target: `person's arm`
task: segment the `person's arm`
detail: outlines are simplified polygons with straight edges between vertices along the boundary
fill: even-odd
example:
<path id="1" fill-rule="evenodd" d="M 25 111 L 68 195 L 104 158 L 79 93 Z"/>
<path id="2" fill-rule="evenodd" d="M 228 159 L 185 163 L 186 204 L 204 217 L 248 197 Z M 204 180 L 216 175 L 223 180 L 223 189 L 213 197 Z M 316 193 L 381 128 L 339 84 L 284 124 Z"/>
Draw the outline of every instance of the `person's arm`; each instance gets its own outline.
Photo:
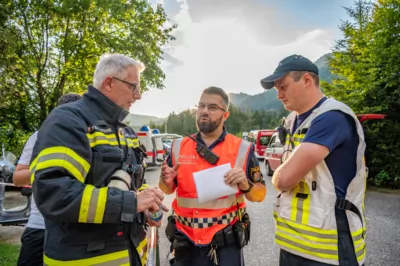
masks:
<path id="1" fill-rule="evenodd" d="M 278 167 L 273 176 L 272 181 L 273 185 L 278 189 L 282 191 L 287 191 L 293 188 L 314 168 L 320 163 L 339 145 L 351 139 L 355 128 L 354 119 L 340 111 L 330 111 L 320 115 L 313 120 L 302 143 L 297 147 L 288 160 Z"/>
<path id="2" fill-rule="evenodd" d="M 13 174 L 13 181 L 14 185 L 19 186 L 29 185 L 30 183 L 30 178 L 31 176 L 29 168 L 29 164 L 31 159 L 32 153 L 33 148 L 35 144 L 37 135 L 37 131 L 35 133 L 31 135 L 25 145 L 15 170 Z"/>
<path id="3" fill-rule="evenodd" d="M 265 199 L 266 193 L 266 188 L 260 168 L 259 162 L 254 153 L 254 144 L 252 144 L 249 153 L 248 158 L 246 175 L 248 180 L 254 184 L 254 186 L 249 192 L 244 194 L 247 200 L 254 202 L 261 202 Z M 241 190 L 245 190 L 249 189 L 250 185 L 248 182 L 246 183 L 238 185 Z"/>
<path id="4" fill-rule="evenodd" d="M 20 186 L 29 185 L 30 183 L 30 172 L 29 165 L 17 164 L 16 168 L 13 174 L 13 184 L 16 186 Z"/>
<path id="5" fill-rule="evenodd" d="M 79 116 L 67 108 L 58 107 L 52 111 L 41 127 L 33 153 L 30 169 L 34 173 L 33 192 L 38 209 L 46 219 L 62 222 L 73 223 L 110 223 L 133 222 L 135 216 L 138 211 L 136 194 L 131 191 L 124 191 L 111 187 L 97 188 L 89 184 L 85 184 L 85 179 L 91 167 L 91 149 L 86 135 L 87 125 Z"/>

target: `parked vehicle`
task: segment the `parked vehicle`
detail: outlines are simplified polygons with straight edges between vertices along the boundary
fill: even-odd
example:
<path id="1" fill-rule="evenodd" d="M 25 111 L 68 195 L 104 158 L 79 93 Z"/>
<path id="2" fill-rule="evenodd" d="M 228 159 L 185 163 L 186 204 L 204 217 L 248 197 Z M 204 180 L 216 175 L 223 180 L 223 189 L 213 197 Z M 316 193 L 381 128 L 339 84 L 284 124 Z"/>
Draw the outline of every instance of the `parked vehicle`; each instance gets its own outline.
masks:
<path id="1" fill-rule="evenodd" d="M 270 176 L 272 176 L 274 171 L 279 167 L 281 163 L 281 159 L 283 151 L 283 146 L 284 146 L 281 142 L 278 135 L 278 132 L 275 132 L 272 136 L 269 143 L 268 143 L 264 153 L 264 160 L 266 171 L 266 173 Z"/>
<path id="2" fill-rule="evenodd" d="M 164 144 L 163 145 L 163 140 L 168 139 L 173 139 L 182 137 L 181 135 L 169 133 L 162 133 L 157 129 L 152 130 L 147 126 L 143 126 L 137 133 L 140 143 L 145 146 L 147 158 L 145 158 L 145 162 L 149 166 L 147 167 L 158 166 L 165 160 L 166 156 L 165 152 L 166 148 Z"/>
<path id="3" fill-rule="evenodd" d="M 250 137 L 249 141 L 252 141 L 255 145 L 255 154 L 258 159 L 263 159 L 264 157 L 265 150 L 272 136 L 276 131 L 277 130 L 254 130 L 250 132 Z"/>
<path id="4" fill-rule="evenodd" d="M 171 146 L 168 144 L 164 142 L 163 143 L 164 154 L 165 156 L 163 157 L 166 157 L 170 154 L 171 150 Z"/>
<path id="5" fill-rule="evenodd" d="M 21 189 L 21 194 L 27 198 L 27 204 L 17 209 L 4 209 L 4 203 L 6 191 L 6 187 L 16 187 L 8 181 L 12 178 L 13 173 L 15 169 L 15 164 L 16 158 L 14 154 L 4 151 L 4 144 L 2 147 L 2 156 L 0 159 L 0 225 L 6 226 L 13 225 L 23 225 L 27 223 L 30 214 L 30 210 L 32 190 L 30 186 L 26 186 Z"/>
<path id="6" fill-rule="evenodd" d="M 271 176 L 272 176 L 275 170 L 279 167 L 281 163 L 281 159 L 283 151 L 283 147 L 284 145 L 280 142 L 277 131 L 272 136 L 265 150 L 264 155 L 264 162 L 266 170 L 266 173 Z M 357 117 L 361 123 L 371 120 L 383 119 L 387 116 L 386 115 L 378 114 L 358 114 Z"/>

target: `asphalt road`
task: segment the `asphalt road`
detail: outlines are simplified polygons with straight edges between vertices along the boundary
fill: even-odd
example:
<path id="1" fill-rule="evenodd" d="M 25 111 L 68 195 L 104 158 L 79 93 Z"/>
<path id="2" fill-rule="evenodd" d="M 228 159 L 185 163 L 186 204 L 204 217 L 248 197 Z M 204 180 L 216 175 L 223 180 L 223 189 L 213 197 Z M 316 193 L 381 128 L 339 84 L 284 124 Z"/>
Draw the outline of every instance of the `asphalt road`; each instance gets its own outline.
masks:
<path id="1" fill-rule="evenodd" d="M 367 259 L 365 265 L 388 266 L 396 266 L 400 265 L 400 194 L 390 194 L 368 191 L 366 199 L 367 235 Z M 248 210 L 251 216 L 252 222 L 252 231 L 251 240 L 248 246 L 244 248 L 245 262 L 247 266 L 273 266 L 278 265 L 278 259 L 279 249 L 274 246 L 274 224 L 272 216 L 272 204 L 276 193 L 271 183 L 271 177 L 266 176 L 263 166 L 262 168 L 267 187 L 267 196 L 264 202 L 260 203 L 248 203 Z M 0 226 L 0 242 L 5 242 L 19 244 L 21 235 L 24 229 L 23 227 L 6 227 Z M 165 231 L 166 219 L 168 215 L 164 215 L 163 220 L 163 227 L 159 229 L 160 239 L 160 246 L 161 266 L 169 266 L 166 257 L 169 250 L 169 242 L 165 235 Z M 24 198 L 17 192 L 8 193 L 5 209 L 11 208 L 23 204 Z M 160 172 L 160 168 L 152 168 L 146 174 L 147 182 L 151 185 L 157 185 Z M 165 203 L 170 206 L 175 195 L 166 196 Z"/>
<path id="2" fill-rule="evenodd" d="M 366 199 L 367 239 L 367 257 L 365 265 L 388 266 L 396 266 L 400 265 L 400 194 L 388 194 L 368 191 Z M 246 266 L 273 266 L 278 265 L 279 250 L 274 244 L 274 224 L 272 214 L 272 205 L 276 192 L 271 183 L 271 177 L 266 176 L 264 167 L 262 167 L 264 177 L 267 187 L 267 196 L 263 203 L 248 203 L 248 211 L 252 220 L 252 231 L 250 244 L 244 248 L 245 262 Z M 163 220 L 163 226 L 159 229 L 160 237 L 160 246 L 161 266 L 169 266 L 166 257 L 169 250 L 169 242 L 165 235 L 166 217 L 169 215 L 164 215 Z M 151 168 L 146 174 L 146 180 L 151 185 L 157 185 L 160 172 L 160 168 Z M 175 195 L 167 195 L 165 201 L 169 208 Z"/>

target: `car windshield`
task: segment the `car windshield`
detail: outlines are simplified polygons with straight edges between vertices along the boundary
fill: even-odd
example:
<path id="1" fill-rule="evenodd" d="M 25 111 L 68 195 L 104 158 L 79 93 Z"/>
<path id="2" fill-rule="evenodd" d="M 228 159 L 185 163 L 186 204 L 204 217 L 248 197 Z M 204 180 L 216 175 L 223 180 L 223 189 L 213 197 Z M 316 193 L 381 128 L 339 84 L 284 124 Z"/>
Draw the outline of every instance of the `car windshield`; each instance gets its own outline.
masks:
<path id="1" fill-rule="evenodd" d="M 168 145 L 171 145 L 173 141 L 172 139 L 164 139 L 164 143 Z"/>
<path id="2" fill-rule="evenodd" d="M 261 136 L 260 139 L 260 145 L 265 146 L 267 146 L 270 140 L 271 136 Z"/>

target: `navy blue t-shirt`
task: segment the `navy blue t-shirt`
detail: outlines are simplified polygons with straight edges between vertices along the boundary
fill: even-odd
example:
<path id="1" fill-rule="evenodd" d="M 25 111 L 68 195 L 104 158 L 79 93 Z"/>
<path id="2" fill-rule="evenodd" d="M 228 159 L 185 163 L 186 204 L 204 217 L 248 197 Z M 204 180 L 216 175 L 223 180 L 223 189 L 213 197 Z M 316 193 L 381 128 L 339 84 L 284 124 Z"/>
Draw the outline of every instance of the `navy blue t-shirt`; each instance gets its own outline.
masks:
<path id="1" fill-rule="evenodd" d="M 339 197 L 344 198 L 349 184 L 356 175 L 356 159 L 359 140 L 354 119 L 350 116 L 340 111 L 328 111 L 316 117 L 312 122 L 304 138 L 303 142 L 313 143 L 325 146 L 329 149 L 329 154 L 325 159 L 326 164 L 332 175 L 335 187 L 336 196 Z M 313 110 L 321 105 L 327 98 L 324 97 L 317 105 L 307 112 L 297 117 L 295 126 L 296 128 L 310 115 Z"/>

